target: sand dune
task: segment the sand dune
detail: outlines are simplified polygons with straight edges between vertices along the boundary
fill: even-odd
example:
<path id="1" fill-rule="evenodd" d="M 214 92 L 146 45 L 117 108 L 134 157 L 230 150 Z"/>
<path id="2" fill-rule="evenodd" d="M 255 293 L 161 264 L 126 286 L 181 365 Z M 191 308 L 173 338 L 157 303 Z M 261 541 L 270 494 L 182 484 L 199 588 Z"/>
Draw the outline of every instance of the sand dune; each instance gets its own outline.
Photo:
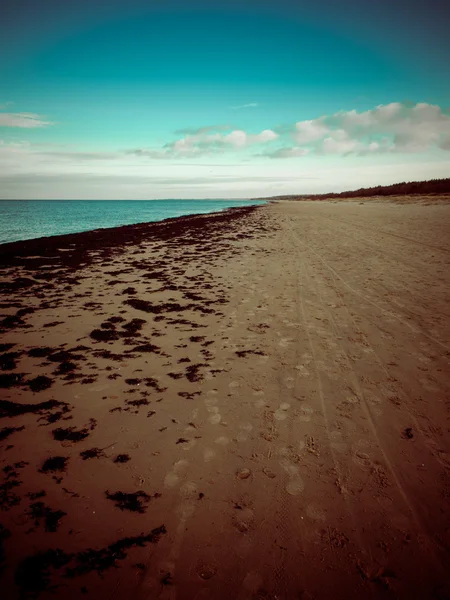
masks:
<path id="1" fill-rule="evenodd" d="M 450 358 L 450 206 L 365 201 L 359 202 L 280 202 L 256 208 L 237 208 L 222 214 L 182 218 L 154 225 L 138 225 L 0 247 L 1 277 L 0 437 L 1 457 L 0 509 L 0 581 L 7 598 L 238 599 L 448 598 L 450 593 L 450 444 L 449 440 Z"/>

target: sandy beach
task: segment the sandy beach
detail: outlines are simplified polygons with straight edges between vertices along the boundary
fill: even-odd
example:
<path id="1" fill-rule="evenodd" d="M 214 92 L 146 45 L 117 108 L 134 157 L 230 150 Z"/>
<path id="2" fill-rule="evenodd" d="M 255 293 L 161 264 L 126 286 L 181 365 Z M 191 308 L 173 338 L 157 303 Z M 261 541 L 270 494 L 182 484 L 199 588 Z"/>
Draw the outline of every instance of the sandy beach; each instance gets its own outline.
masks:
<path id="1" fill-rule="evenodd" d="M 366 199 L 362 201 L 282 201 L 262 206 L 1 246 L 0 363 L 0 584 L 3 598 L 127 599 L 310 600 L 362 598 L 443 599 L 450 598 L 450 267 L 450 201 L 422 199 L 398 202 Z"/>

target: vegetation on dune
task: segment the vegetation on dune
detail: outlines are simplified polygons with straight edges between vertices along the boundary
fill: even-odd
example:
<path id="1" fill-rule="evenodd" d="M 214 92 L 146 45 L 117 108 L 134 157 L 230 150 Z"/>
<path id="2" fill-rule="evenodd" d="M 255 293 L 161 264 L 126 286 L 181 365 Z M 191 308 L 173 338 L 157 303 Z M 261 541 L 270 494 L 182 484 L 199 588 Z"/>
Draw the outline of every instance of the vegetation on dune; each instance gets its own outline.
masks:
<path id="1" fill-rule="evenodd" d="M 434 179 L 426 181 L 403 182 L 385 186 L 378 186 L 367 188 L 361 188 L 357 190 L 341 192 L 342 193 L 314 194 L 306 194 L 279 196 L 274 197 L 274 199 L 289 199 L 294 200 L 313 199 L 317 200 L 333 198 L 352 198 L 380 196 L 389 196 L 435 194 L 450 194 L 450 178 Z"/>

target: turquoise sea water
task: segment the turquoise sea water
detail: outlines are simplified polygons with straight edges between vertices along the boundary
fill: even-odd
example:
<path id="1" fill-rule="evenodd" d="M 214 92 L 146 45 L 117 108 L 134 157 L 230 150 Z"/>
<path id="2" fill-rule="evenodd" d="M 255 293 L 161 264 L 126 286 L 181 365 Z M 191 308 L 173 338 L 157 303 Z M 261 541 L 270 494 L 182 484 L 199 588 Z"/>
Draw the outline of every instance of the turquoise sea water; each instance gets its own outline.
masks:
<path id="1" fill-rule="evenodd" d="M 101 200 L 0 200 L 0 243 L 2 243 L 65 234 L 138 223 L 160 221 L 167 218 L 221 211 L 230 207 L 264 204 L 264 201 L 242 200 L 174 200 L 157 200 L 141 201 L 123 200 L 117 201 Z"/>

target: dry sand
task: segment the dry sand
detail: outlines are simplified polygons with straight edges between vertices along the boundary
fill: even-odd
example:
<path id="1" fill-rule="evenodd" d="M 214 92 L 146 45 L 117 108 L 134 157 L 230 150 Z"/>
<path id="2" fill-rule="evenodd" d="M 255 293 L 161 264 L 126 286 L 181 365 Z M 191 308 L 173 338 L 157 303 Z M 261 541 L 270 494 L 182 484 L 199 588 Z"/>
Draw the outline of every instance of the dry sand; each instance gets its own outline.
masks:
<path id="1" fill-rule="evenodd" d="M 2 302 L 0 522 L 2 598 L 187 599 L 336 599 L 362 598 L 447 599 L 450 593 L 450 422 L 450 205 L 399 204 L 366 200 L 358 202 L 284 202 L 221 214 L 70 236 L 0 248 Z"/>

